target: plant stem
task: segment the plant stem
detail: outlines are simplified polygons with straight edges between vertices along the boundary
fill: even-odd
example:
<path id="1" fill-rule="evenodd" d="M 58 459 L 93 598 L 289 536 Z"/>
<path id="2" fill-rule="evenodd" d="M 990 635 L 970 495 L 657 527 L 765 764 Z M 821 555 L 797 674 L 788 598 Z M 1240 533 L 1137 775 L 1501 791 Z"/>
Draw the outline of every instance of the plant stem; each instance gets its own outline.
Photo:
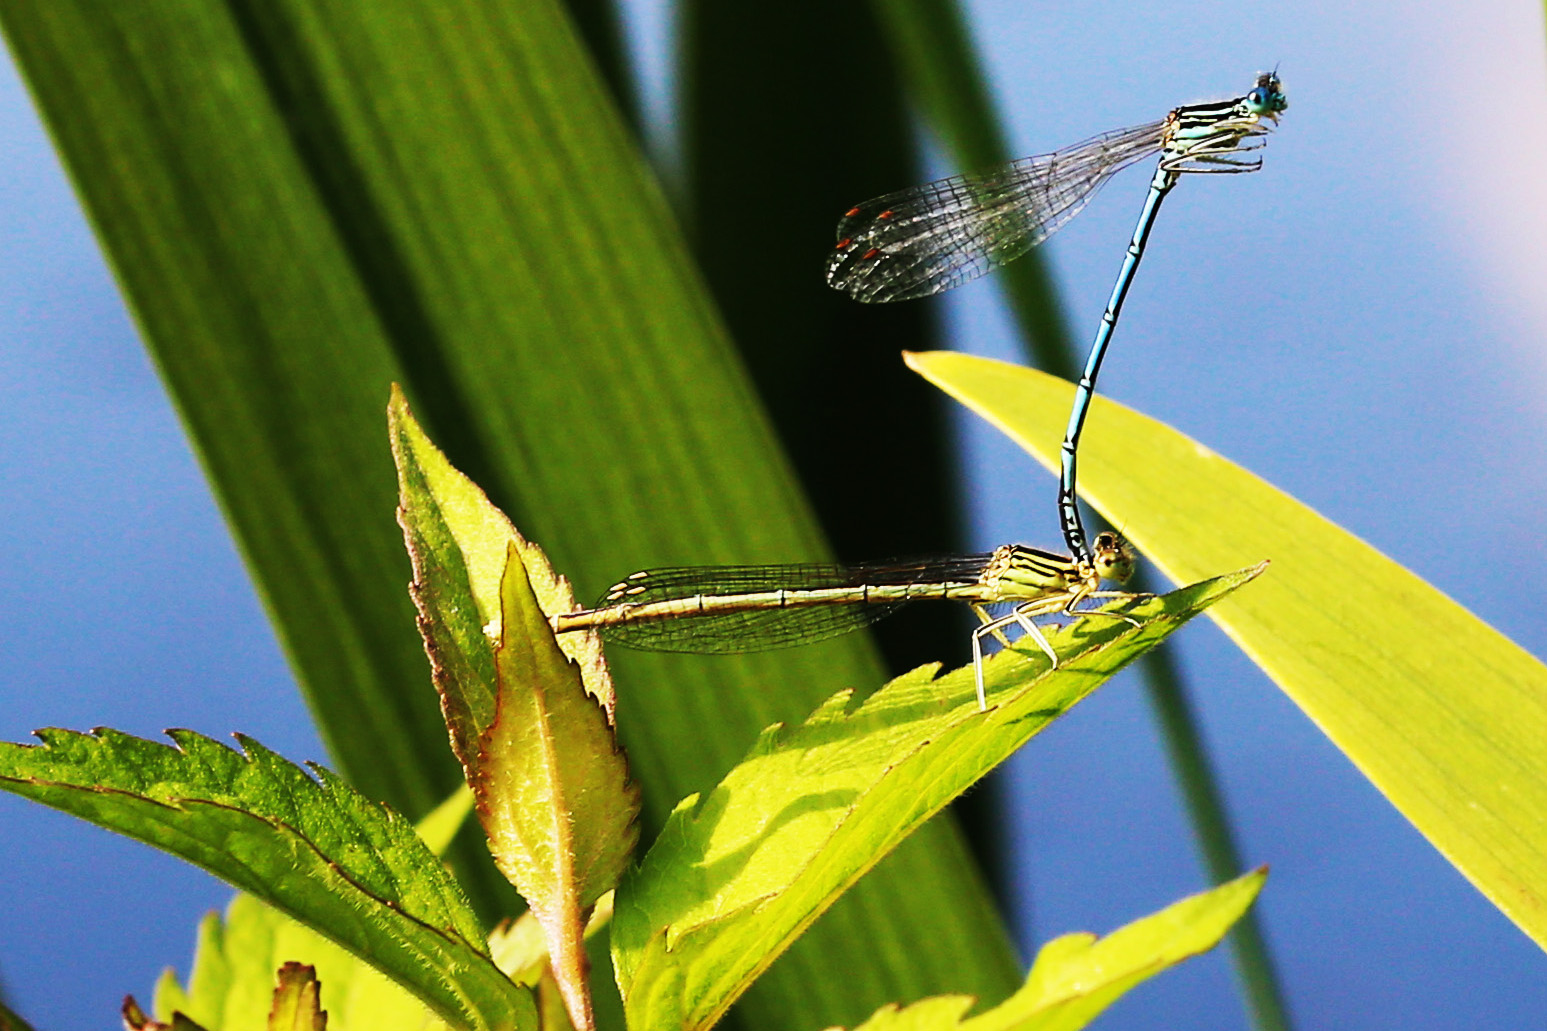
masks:
<path id="1" fill-rule="evenodd" d="M 1148 697 L 1161 727 L 1167 751 L 1181 788 L 1210 882 L 1217 885 L 1240 874 L 1242 863 L 1220 789 L 1208 760 L 1191 701 L 1170 653 L 1158 650 L 1150 652 L 1141 663 Z M 1253 907 L 1234 926 L 1229 937 L 1234 963 L 1254 1028 L 1258 1031 L 1289 1031 L 1291 1025 L 1276 973 Z"/>

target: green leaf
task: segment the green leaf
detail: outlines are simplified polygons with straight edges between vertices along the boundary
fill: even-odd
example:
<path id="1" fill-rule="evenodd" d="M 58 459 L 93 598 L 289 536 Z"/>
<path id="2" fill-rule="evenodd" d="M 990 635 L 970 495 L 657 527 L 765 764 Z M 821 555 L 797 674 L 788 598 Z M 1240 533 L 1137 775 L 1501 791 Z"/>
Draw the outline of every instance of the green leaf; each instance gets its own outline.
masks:
<path id="1" fill-rule="evenodd" d="M 396 391 L 388 412 L 400 481 L 400 517 L 416 573 L 412 591 L 454 747 L 464 764 L 497 865 L 523 896 L 543 926 L 552 970 L 577 1028 L 593 1027 L 583 939 L 586 909 L 615 884 L 637 841 L 638 789 L 631 784 L 610 723 L 614 695 L 596 634 L 568 634 L 556 641 L 547 616 L 578 608 L 568 584 L 471 481 L 455 470 L 427 438 Z"/>
<path id="2" fill-rule="evenodd" d="M 1046 658 L 1007 649 L 984 665 L 992 705 L 986 714 L 978 711 L 974 673 L 970 666 L 936 680 L 937 666 L 925 666 L 892 682 L 855 708 L 847 691 L 833 697 L 797 728 L 770 727 L 748 757 L 704 798 L 685 798 L 642 863 L 618 888 L 612 952 L 631 1027 L 705 1028 L 711 1026 L 747 985 L 838 896 L 915 828 L 1122 667 L 1200 611 L 1256 575 L 1251 569 L 1140 602 L 1125 612 L 1141 625 L 1089 616 L 1049 638 L 1060 652 L 1059 668 L 1050 672 Z"/>
<path id="3" fill-rule="evenodd" d="M 534 1022 L 531 998 L 493 967 L 477 920 L 460 888 L 407 822 L 364 798 L 323 769 L 313 766 L 319 780 L 244 737 L 245 755 L 189 731 L 170 731 L 177 749 L 105 729 L 91 736 L 58 730 L 39 731 L 42 747 L 0 743 L 0 787 L 163 849 L 209 871 L 323 933 L 404 985 L 454 1024 L 483 1029 L 530 1027 Z"/>
<path id="4" fill-rule="evenodd" d="M 1024 987 L 1004 1003 L 970 1019 L 962 1019 L 975 1001 L 971 996 L 939 996 L 904 1007 L 886 1006 L 854 1031 L 1079 1031 L 1132 987 L 1186 959 L 1213 948 L 1254 902 L 1266 879 L 1265 868 L 1178 902 L 1101 938 L 1089 933 L 1068 934 L 1042 946 Z"/>
<path id="5" fill-rule="evenodd" d="M 566 1001 L 572 1024 L 583 1031 L 594 1028 L 583 937 L 588 909 L 616 884 L 637 842 L 638 789 L 628 782 L 626 763 L 615 742 L 607 712 L 584 690 L 578 670 L 564 655 L 535 596 L 515 544 L 510 545 L 502 595 L 502 636 L 497 658 L 499 695 L 495 719 L 482 736 L 478 775 L 472 786 L 497 865 L 514 882 L 544 930 L 551 968 Z"/>
<path id="6" fill-rule="evenodd" d="M 155 1011 L 159 1020 L 169 1021 L 179 1011 L 218 1031 L 265 1031 L 276 970 L 287 962 L 300 961 L 315 969 L 327 992 L 330 1031 L 373 1031 L 378 1028 L 407 1027 L 430 1029 L 444 1026 L 419 1000 L 377 970 L 319 934 L 247 894 L 237 894 L 223 917 L 211 912 L 200 924 L 193 968 L 185 991 L 169 968 L 156 986 Z"/>
<path id="7" fill-rule="evenodd" d="M 328 1015 L 321 1010 L 318 979 L 314 968 L 295 962 L 286 962 L 279 970 L 277 976 L 278 984 L 273 995 L 273 1002 L 267 1024 L 267 1031 L 327 1031 Z"/>
<path id="8" fill-rule="evenodd" d="M 1222 603 L 1210 614 L 1416 827 L 1478 888 L 1540 945 L 1547 946 L 1547 755 L 1547 667 L 1418 577 L 1287 495 L 1166 426 L 1098 396 L 1081 449 L 1081 494 L 1124 531 L 1167 576 L 1180 581 L 1251 557 L 1272 559 L 1272 572 L 1258 588 Z M 1071 385 L 1029 370 L 954 354 L 912 355 L 913 367 L 1011 436 L 1051 469 L 1071 397 Z"/>
<path id="9" fill-rule="evenodd" d="M 502 587 L 511 547 L 522 557 L 530 587 L 544 613 L 570 612 L 579 608 L 568 581 L 557 574 L 541 549 L 527 541 L 475 483 L 458 471 L 428 438 L 395 384 L 387 415 L 400 492 L 398 516 L 415 573 L 410 590 L 419 613 L 419 624 L 453 745 L 470 783 L 480 775 L 481 741 L 494 723 L 499 688 L 493 641 L 500 638 L 503 615 Z M 593 634 L 566 634 L 558 645 L 576 663 L 586 691 L 602 706 L 610 721 L 615 697 L 598 638 Z"/>

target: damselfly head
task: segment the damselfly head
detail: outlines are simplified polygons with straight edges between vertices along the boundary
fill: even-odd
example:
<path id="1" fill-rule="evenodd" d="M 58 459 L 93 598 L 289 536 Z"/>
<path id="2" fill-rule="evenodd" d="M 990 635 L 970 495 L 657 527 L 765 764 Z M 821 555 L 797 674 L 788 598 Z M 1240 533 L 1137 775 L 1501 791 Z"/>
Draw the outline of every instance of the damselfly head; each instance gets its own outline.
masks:
<path id="1" fill-rule="evenodd" d="M 1135 571 L 1136 556 L 1130 545 L 1116 532 L 1104 531 L 1096 535 L 1092 545 L 1092 563 L 1094 570 L 1102 579 L 1121 584 L 1130 579 Z"/>
<path id="2" fill-rule="evenodd" d="M 1287 109 L 1287 97 L 1283 90 L 1281 81 L 1275 71 L 1260 73 L 1257 78 L 1255 87 L 1243 98 L 1242 105 L 1248 114 L 1264 117 L 1276 122 L 1278 115 Z"/>

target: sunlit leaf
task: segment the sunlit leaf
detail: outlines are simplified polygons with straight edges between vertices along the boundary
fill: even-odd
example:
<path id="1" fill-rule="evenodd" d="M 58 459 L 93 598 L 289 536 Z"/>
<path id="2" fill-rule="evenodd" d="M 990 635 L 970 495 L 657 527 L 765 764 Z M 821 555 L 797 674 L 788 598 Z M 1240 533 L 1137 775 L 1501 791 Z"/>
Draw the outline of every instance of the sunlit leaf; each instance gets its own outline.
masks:
<path id="1" fill-rule="evenodd" d="M 1304 505 L 1209 449 L 1142 415 L 1098 396 L 1081 448 L 1081 493 L 1169 577 L 1184 582 L 1204 571 L 1270 558 L 1273 569 L 1255 589 L 1225 600 L 1209 614 L 1426 837 L 1490 899 L 1540 945 L 1547 944 L 1547 742 L 1547 667 L 1427 583 Z M 913 355 L 914 367 L 1000 428 L 1051 469 L 1072 394 L 1069 384 L 1030 370 L 955 354 Z"/>
<path id="2" fill-rule="evenodd" d="M 834 696 L 800 726 L 767 729 L 747 759 L 706 796 L 684 799 L 640 866 L 618 889 L 613 926 L 614 961 L 631 1026 L 696 1029 L 711 1026 L 747 985 L 839 895 L 914 829 L 1105 680 L 1205 607 L 1236 589 L 1259 572 L 1249 569 L 1125 608 L 1139 626 L 1111 617 L 1089 616 L 1049 638 L 1061 656 L 1057 670 L 1031 645 L 1032 656 L 1006 650 L 985 665 L 991 708 L 980 713 L 971 666 L 936 680 L 937 666 L 922 667 L 889 684 L 856 707 L 847 693 Z"/>
<path id="3" fill-rule="evenodd" d="M 1214 947 L 1255 900 L 1266 878 L 1266 870 L 1260 870 L 1184 900 L 1100 938 L 1088 933 L 1067 934 L 1049 942 L 1040 949 L 1024 987 L 1004 1003 L 969 1019 L 964 1019 L 975 1001 L 969 996 L 942 996 L 909 1005 L 885 1007 L 854 1031 L 1080 1031 L 1129 989 L 1184 960 Z"/>
<path id="4" fill-rule="evenodd" d="M 612 684 L 594 633 L 568 634 L 556 640 L 548 616 L 578 608 L 569 586 L 536 547 L 523 539 L 500 511 L 432 445 L 396 392 L 389 413 L 401 489 L 400 517 L 415 568 L 413 595 L 456 751 L 462 759 L 497 866 L 522 894 L 544 928 L 553 976 L 564 993 L 574 1026 L 588 1031 L 592 1024 L 583 934 L 588 908 L 615 884 L 636 843 L 639 798 L 612 730 Z"/>
<path id="5" fill-rule="evenodd" d="M 564 995 L 572 1024 L 583 1031 L 594 1027 L 583 938 L 588 912 L 597 899 L 615 886 L 632 854 L 637 835 L 638 789 L 628 782 L 627 764 L 619 751 L 606 710 L 584 690 L 579 672 L 562 651 L 535 596 L 515 544 L 510 545 L 502 593 L 502 636 L 496 659 L 499 690 L 496 716 L 481 738 L 479 773 L 472 786 L 496 863 L 521 892 L 544 931 L 553 975 Z"/>

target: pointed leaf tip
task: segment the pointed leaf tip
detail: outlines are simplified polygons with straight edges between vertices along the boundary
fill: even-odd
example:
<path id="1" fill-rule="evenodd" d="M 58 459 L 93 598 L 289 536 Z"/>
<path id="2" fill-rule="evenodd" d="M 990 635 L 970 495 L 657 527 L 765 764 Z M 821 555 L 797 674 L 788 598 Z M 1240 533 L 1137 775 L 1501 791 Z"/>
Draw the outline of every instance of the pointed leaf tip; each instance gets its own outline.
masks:
<path id="1" fill-rule="evenodd" d="M 501 594 L 501 640 L 496 655 L 498 694 L 495 719 L 482 735 L 474 790 L 496 864 L 520 891 L 543 928 L 554 974 L 574 1025 L 583 1031 L 593 1025 L 583 938 L 586 909 L 613 887 L 633 852 L 640 799 L 603 706 L 585 690 L 579 670 L 561 648 L 534 593 L 521 552 L 513 541 L 509 546 Z"/>
<path id="2" fill-rule="evenodd" d="M 1259 869 L 1213 889 L 1182 900 L 1102 937 L 1083 932 L 1065 934 L 1047 943 L 1040 950 L 1022 988 L 1003 1003 L 968 1019 L 973 999 L 962 995 L 936 996 L 905 1006 L 884 1006 L 854 1031 L 953 1031 L 970 1028 L 974 1031 L 1030 1031 L 1079 1031 L 1130 989 L 1180 962 L 1213 948 L 1244 914 L 1260 892 L 1266 873 Z"/>
<path id="3" fill-rule="evenodd" d="M 399 519 L 414 570 L 411 593 L 420 617 L 421 630 L 453 746 L 470 780 L 477 774 L 478 740 L 493 718 L 495 691 L 493 648 L 500 635 L 501 608 L 500 589 L 510 545 L 518 549 L 536 599 L 547 616 L 578 609 L 569 582 L 557 574 L 541 549 L 525 539 L 477 485 L 453 467 L 414 420 L 405 403 L 395 393 L 390 415 L 400 488 Z M 559 646 L 579 663 L 586 690 L 602 702 L 611 718 L 614 691 L 598 637 L 589 633 L 565 634 Z"/>

